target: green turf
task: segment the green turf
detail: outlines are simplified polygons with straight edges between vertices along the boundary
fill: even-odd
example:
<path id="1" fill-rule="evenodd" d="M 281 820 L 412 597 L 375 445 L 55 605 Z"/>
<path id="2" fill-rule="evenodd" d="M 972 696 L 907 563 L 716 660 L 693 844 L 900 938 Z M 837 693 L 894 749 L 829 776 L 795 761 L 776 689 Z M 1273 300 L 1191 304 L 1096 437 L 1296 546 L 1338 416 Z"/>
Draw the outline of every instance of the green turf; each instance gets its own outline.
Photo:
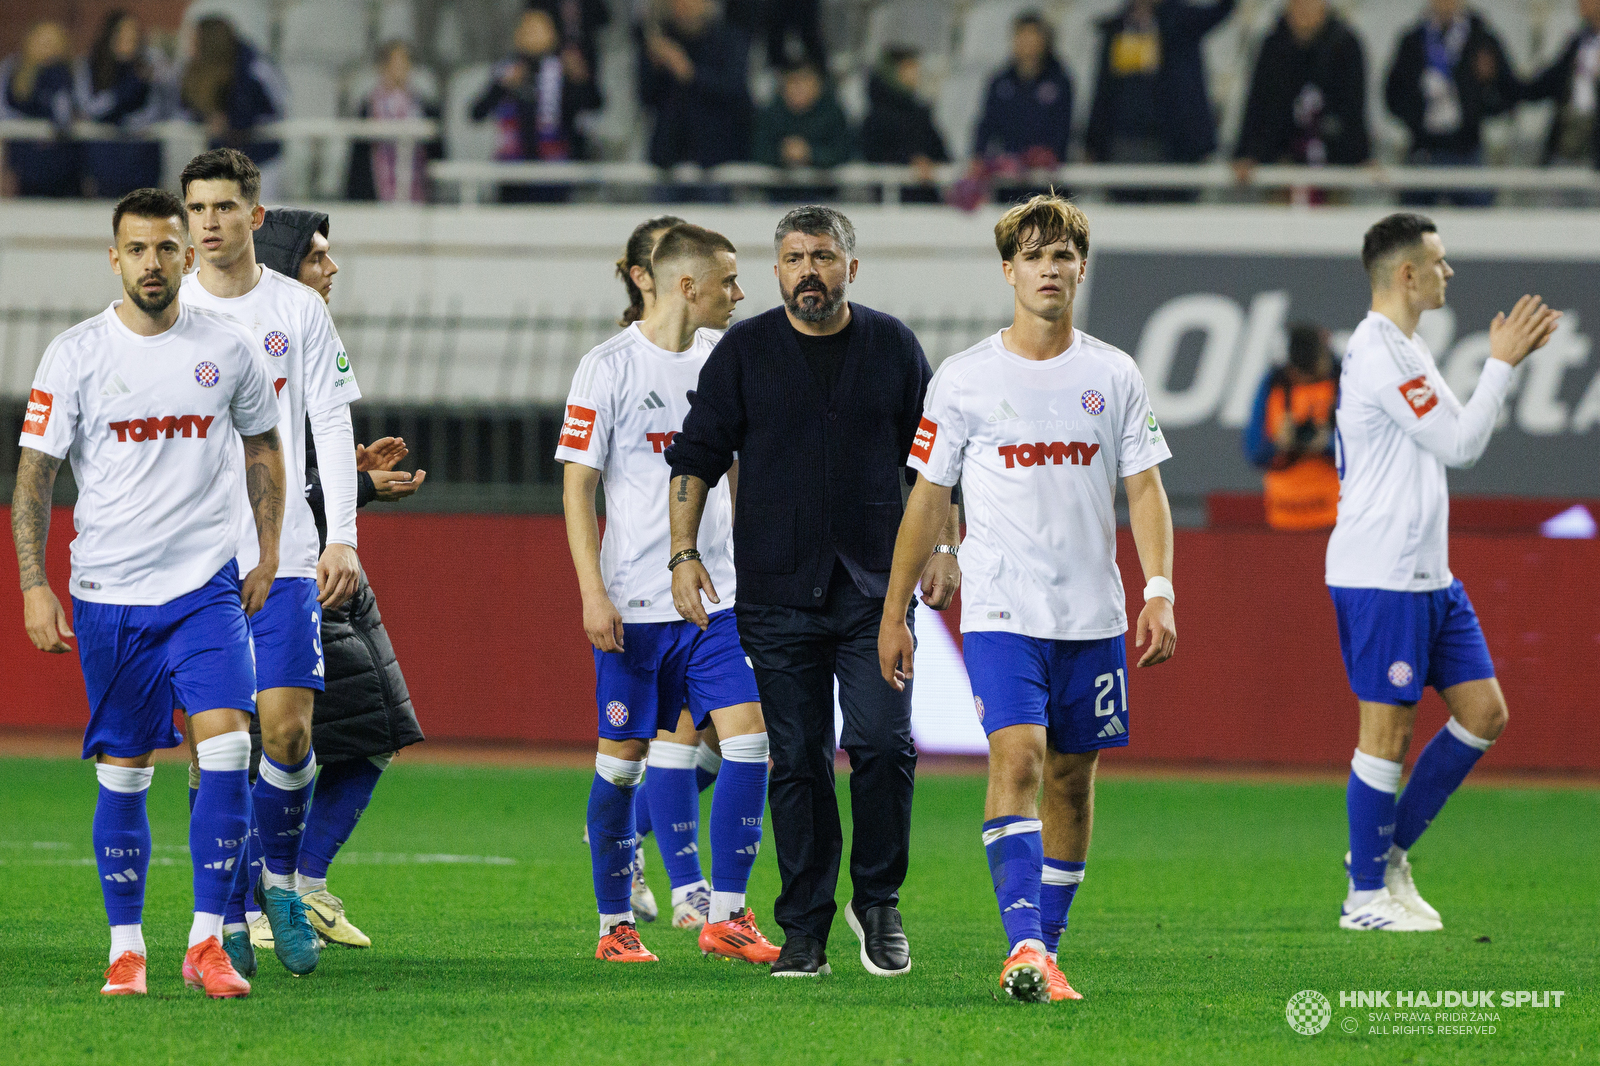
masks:
<path id="1" fill-rule="evenodd" d="M 835 975 L 819 981 L 774 981 L 756 967 L 702 961 L 690 934 L 646 925 L 643 939 L 664 961 L 632 967 L 596 963 L 587 851 L 579 842 L 589 775 L 579 772 L 407 765 L 403 757 L 386 777 L 330 883 L 378 946 L 365 952 L 329 948 L 313 977 L 295 981 L 268 955 L 247 1001 L 210 1002 L 184 989 L 179 976 L 190 889 L 182 767 L 160 766 L 150 800 L 156 850 L 145 923 L 153 964 L 147 999 L 99 997 L 107 937 L 89 841 L 95 782 L 86 764 L 0 760 L 0 1061 L 23 1063 L 540 1063 L 952 1063 L 1295 1062 L 1470 1063 L 1594 1061 L 1600 1037 L 1595 1001 L 1600 791 L 1512 788 L 1464 789 L 1413 854 L 1421 885 L 1448 922 L 1443 934 L 1340 933 L 1333 925 L 1342 886 L 1343 789 L 1333 785 L 1110 779 L 1100 784 L 1096 846 L 1065 944 L 1064 967 L 1085 1001 L 1040 1007 L 996 1000 L 994 983 L 1004 946 L 979 838 L 982 780 L 926 775 L 918 784 L 912 864 L 902 903 L 916 967 L 903 979 L 868 977 L 842 919 L 830 943 Z M 1338 1007 L 1339 989 L 1564 990 L 1560 1009 L 1500 1008 L 1494 1036 L 1345 1035 L 1340 1022 L 1367 1012 Z M 1333 1025 L 1317 1036 L 1300 1036 L 1285 1024 L 1285 1002 L 1302 988 L 1333 998 Z M 769 848 L 758 863 L 751 898 L 767 930 L 778 877 Z M 422 863 L 395 859 L 434 853 L 509 859 L 511 863 Z M 651 880 L 663 898 L 667 887 L 652 843 Z"/>

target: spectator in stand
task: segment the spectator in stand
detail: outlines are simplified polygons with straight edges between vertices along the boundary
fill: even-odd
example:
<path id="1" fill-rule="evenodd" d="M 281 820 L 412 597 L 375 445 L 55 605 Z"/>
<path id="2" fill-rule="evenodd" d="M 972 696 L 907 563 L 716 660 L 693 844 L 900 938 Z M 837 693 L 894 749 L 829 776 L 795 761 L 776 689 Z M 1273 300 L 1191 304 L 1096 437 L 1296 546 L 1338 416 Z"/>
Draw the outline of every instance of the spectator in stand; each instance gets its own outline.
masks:
<path id="1" fill-rule="evenodd" d="M 1288 365 L 1271 369 L 1259 388 L 1245 436 L 1245 451 L 1253 463 L 1265 470 L 1263 482 L 1267 522 L 1274 529 L 1297 531 L 1331 529 L 1336 522 L 1340 483 L 1334 455 L 1334 431 L 1339 372 L 1325 328 L 1311 324 L 1297 324 L 1289 330 Z"/>
<path id="2" fill-rule="evenodd" d="M 528 7 L 542 9 L 549 13 L 557 29 L 560 53 L 564 68 L 572 75 L 582 75 L 582 79 L 599 85 L 599 33 L 611 22 L 611 12 L 605 0 L 529 0 Z"/>
<path id="3" fill-rule="evenodd" d="M 657 0 L 665 5 L 665 18 L 657 18 L 654 6 L 649 20 L 641 27 L 640 68 L 638 81 L 641 103 L 655 114 L 648 150 L 649 161 L 662 168 L 689 161 L 705 167 L 748 158 L 751 104 L 748 89 L 748 42 L 742 34 L 718 18 L 711 0 Z"/>
<path id="4" fill-rule="evenodd" d="M 921 82 L 920 53 L 914 48 L 896 45 L 886 48 L 868 82 L 869 109 L 860 131 L 861 156 L 868 162 L 911 166 L 926 188 L 902 190 L 901 202 L 938 202 L 938 191 L 934 187 L 934 165 L 949 162 L 946 145 L 932 118 L 932 108 L 918 96 Z"/>
<path id="5" fill-rule="evenodd" d="M 1600 77 L 1600 0 L 1578 0 L 1578 10 L 1584 24 L 1574 33 L 1559 58 L 1524 87 L 1523 100 L 1556 100 L 1556 109 L 1544 150 L 1544 164 L 1587 164 L 1600 168 Z"/>
<path id="6" fill-rule="evenodd" d="M 1008 159 L 1029 167 L 1053 167 L 1066 159 L 1072 119 L 1073 87 L 1071 75 L 1055 54 L 1053 29 L 1040 13 L 1030 11 L 1018 15 L 1013 24 L 1012 62 L 992 78 L 987 91 L 984 108 L 975 133 L 973 156 L 994 165 Z"/>
<path id="7" fill-rule="evenodd" d="M 8 172 L 7 190 L 9 194 L 33 197 L 74 197 L 82 194 L 81 154 L 78 145 L 64 139 L 73 117 L 72 78 L 69 62 L 70 48 L 67 32 L 59 23 L 47 21 L 34 24 L 25 35 L 20 52 L 0 62 L 0 119 L 43 119 L 54 123 L 62 137 L 56 141 L 8 141 L 4 147 Z"/>
<path id="8" fill-rule="evenodd" d="M 829 69 L 826 51 L 821 32 L 820 0 L 765 0 L 759 7 L 756 17 L 765 36 L 767 61 L 771 68 L 781 70 L 801 61 L 808 62 L 824 73 Z"/>
<path id="9" fill-rule="evenodd" d="M 427 196 L 426 159 L 438 153 L 436 144 L 418 144 L 413 147 L 409 159 L 402 162 L 397 142 L 355 141 L 352 146 L 347 195 L 349 199 L 392 201 L 398 199 L 400 166 L 409 166 L 411 173 L 411 202 L 426 202 Z M 379 82 L 359 105 L 359 117 L 383 120 L 439 118 L 439 108 L 430 100 L 425 100 L 412 84 L 412 59 L 409 45 L 398 39 L 380 46 L 378 57 Z"/>
<path id="10" fill-rule="evenodd" d="M 817 68 L 805 61 L 793 65 L 783 72 L 778 97 L 761 112 L 756 120 L 753 155 L 756 161 L 774 166 L 829 168 L 848 161 L 853 153 L 854 145 L 847 117 Z"/>
<path id="11" fill-rule="evenodd" d="M 1233 162 L 1238 181 L 1245 184 L 1258 163 L 1288 163 L 1314 166 L 1363 164 L 1371 157 L 1366 120 L 1366 70 L 1362 45 L 1345 21 L 1330 10 L 1327 0 L 1289 0 L 1285 13 L 1260 48 Z"/>
<path id="12" fill-rule="evenodd" d="M 169 116 L 168 99 L 160 72 L 162 60 L 159 54 L 146 46 L 143 29 L 135 16 L 122 9 L 107 13 L 88 55 L 74 64 L 74 87 L 77 109 L 85 119 L 119 126 L 127 135 L 136 136 L 146 127 Z M 90 141 L 84 145 L 87 195 L 116 200 L 135 189 L 161 185 L 161 143 L 156 140 L 129 139 L 114 141 Z"/>
<path id="13" fill-rule="evenodd" d="M 223 17 L 207 16 L 195 25 L 190 59 L 180 81 L 181 106 L 206 128 L 209 148 L 235 147 L 255 162 L 262 174 L 261 203 L 276 199 L 282 176 L 281 141 L 255 139 L 255 127 L 284 118 L 289 90 L 275 65 L 236 33 L 231 23 Z"/>
<path id="14" fill-rule="evenodd" d="M 1216 120 L 1209 97 L 1201 49 L 1204 37 L 1232 13 L 1237 0 L 1221 0 L 1202 6 L 1183 0 L 1130 0 L 1122 12 L 1099 23 L 1101 38 L 1099 71 L 1086 134 L 1086 152 L 1091 161 L 1118 163 L 1195 163 L 1204 159 L 1217 148 Z M 1122 195 L 1123 199 L 1171 199 L 1142 194 Z"/>
<path id="15" fill-rule="evenodd" d="M 1418 166 L 1482 165 L 1481 127 L 1485 119 L 1508 111 L 1516 104 L 1521 88 L 1497 36 L 1479 14 L 1466 8 L 1461 0 L 1429 0 L 1426 16 L 1401 38 L 1386 80 L 1385 96 L 1388 108 L 1411 132 L 1408 162 Z M 1494 200 L 1492 191 L 1408 192 L 1401 202 L 1417 205 L 1444 201 L 1461 206 L 1487 206 Z"/>
<path id="16" fill-rule="evenodd" d="M 476 122 L 492 118 L 500 131 L 494 158 L 501 160 L 562 161 L 583 158 L 587 145 L 575 121 L 578 113 L 600 108 L 601 98 L 588 64 L 576 49 L 563 52 L 555 21 L 544 8 L 530 8 L 522 13 L 513 36 L 513 53 L 495 65 L 490 83 L 472 105 L 471 116 Z"/>

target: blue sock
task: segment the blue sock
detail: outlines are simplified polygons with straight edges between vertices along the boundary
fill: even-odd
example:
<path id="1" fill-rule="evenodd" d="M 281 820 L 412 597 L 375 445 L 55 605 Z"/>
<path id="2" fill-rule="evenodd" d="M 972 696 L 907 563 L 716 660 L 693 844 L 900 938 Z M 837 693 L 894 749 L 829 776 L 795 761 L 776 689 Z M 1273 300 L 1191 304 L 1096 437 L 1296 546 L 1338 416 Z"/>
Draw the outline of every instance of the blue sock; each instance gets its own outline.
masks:
<path id="1" fill-rule="evenodd" d="M 673 889 L 704 880 L 698 852 L 699 796 L 694 784 L 694 765 L 695 749 L 691 746 L 662 741 L 652 743 L 649 755 L 649 771 L 645 778 L 643 791 L 647 794 L 659 848 Z"/>
<path id="2" fill-rule="evenodd" d="M 713 796 L 710 817 L 710 838 L 712 850 L 712 887 L 714 892 L 744 894 L 760 845 L 768 777 L 768 736 L 764 732 L 727 738 L 723 746 L 723 762 Z"/>
<path id="3" fill-rule="evenodd" d="M 192 785 L 188 790 L 188 807 L 192 814 L 198 794 L 198 787 Z"/>
<path id="4" fill-rule="evenodd" d="M 596 774 L 592 782 L 588 805 L 587 818 L 595 893 L 600 915 L 612 915 L 630 912 L 635 828 L 633 824 L 633 800 L 637 785 L 644 772 L 644 761 L 627 761 L 601 754 L 596 757 Z"/>
<path id="5" fill-rule="evenodd" d="M 282 764 L 263 754 L 259 766 L 259 774 L 253 792 L 256 829 L 259 833 L 264 855 L 266 873 L 278 878 L 292 878 L 297 866 L 299 851 L 316 774 L 315 753 L 309 750 L 302 760 L 291 766 Z"/>
<path id="6" fill-rule="evenodd" d="M 648 797 L 648 784 L 635 790 L 634 813 L 636 835 L 640 842 L 652 832 L 652 825 Z"/>
<path id="7" fill-rule="evenodd" d="M 1388 852 L 1394 832 L 1397 791 L 1402 770 L 1402 763 L 1379 759 L 1356 750 L 1352 762 L 1352 771 L 1347 788 L 1347 807 L 1350 837 L 1350 878 L 1356 890 L 1369 891 L 1383 888 Z"/>
<path id="8" fill-rule="evenodd" d="M 1084 875 L 1086 863 L 1061 860 L 1044 857 L 1043 862 L 1043 880 L 1040 897 L 1040 913 L 1043 939 L 1047 952 L 1054 955 L 1058 950 L 1059 940 L 1067 925 L 1069 909 Z"/>
<path id="9" fill-rule="evenodd" d="M 983 823 L 983 838 L 1002 921 L 1012 950 L 1025 939 L 1043 940 L 1040 907 L 1043 855 L 1040 820 L 1005 815 Z"/>
<path id="10" fill-rule="evenodd" d="M 224 916 L 240 863 L 245 862 L 250 800 L 248 779 L 249 735 L 241 731 L 226 733 L 199 743 L 200 784 L 190 827 L 190 849 L 194 875 L 195 911 Z"/>
<path id="11" fill-rule="evenodd" d="M 132 768 L 101 763 L 95 766 L 99 785 L 92 835 L 105 906 L 110 926 L 141 924 L 151 847 L 151 833 L 147 814 L 146 801 L 153 768 Z"/>
<path id="12" fill-rule="evenodd" d="M 245 924 L 247 910 L 255 907 L 251 891 L 263 868 L 263 860 L 259 834 L 255 823 L 252 798 L 252 805 L 249 815 L 246 851 L 237 868 L 235 878 L 224 914 L 224 926 Z"/>
<path id="13" fill-rule="evenodd" d="M 1393 843 L 1403 851 L 1409 849 L 1427 828 L 1491 743 L 1470 733 L 1452 717 L 1430 741 L 1421 754 L 1397 803 Z"/>
<path id="14" fill-rule="evenodd" d="M 315 795 L 301 841 L 298 868 L 299 874 L 313 878 L 325 878 L 331 861 L 350 836 L 369 802 L 383 770 L 365 757 L 327 764 L 323 767 L 315 785 Z"/>

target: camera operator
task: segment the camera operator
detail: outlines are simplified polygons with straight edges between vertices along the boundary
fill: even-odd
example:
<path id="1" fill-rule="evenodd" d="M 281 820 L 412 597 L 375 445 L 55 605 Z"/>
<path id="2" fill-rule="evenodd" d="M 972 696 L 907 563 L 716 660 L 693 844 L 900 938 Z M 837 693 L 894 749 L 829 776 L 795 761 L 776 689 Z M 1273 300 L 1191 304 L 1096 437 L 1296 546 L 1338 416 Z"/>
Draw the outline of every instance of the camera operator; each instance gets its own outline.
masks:
<path id="1" fill-rule="evenodd" d="M 1336 523 L 1340 481 L 1334 457 L 1335 414 L 1338 398 L 1338 366 L 1329 345 L 1329 331 L 1315 324 L 1301 323 L 1290 327 L 1287 365 L 1271 369 L 1260 386 L 1245 435 L 1245 451 L 1254 464 L 1264 469 L 1263 482 L 1267 522 L 1274 529 L 1296 531 L 1329 529 Z"/>

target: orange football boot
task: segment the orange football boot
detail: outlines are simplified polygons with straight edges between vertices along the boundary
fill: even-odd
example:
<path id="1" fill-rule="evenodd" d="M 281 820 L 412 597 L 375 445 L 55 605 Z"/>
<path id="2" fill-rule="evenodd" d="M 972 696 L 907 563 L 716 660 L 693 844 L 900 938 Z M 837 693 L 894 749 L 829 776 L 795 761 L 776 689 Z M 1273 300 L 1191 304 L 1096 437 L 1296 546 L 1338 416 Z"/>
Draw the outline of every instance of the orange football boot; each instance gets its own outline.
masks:
<path id="1" fill-rule="evenodd" d="M 1047 956 L 1049 997 L 1051 1002 L 1058 1002 L 1064 1000 L 1080 1000 L 1084 997 L 1071 987 L 1058 965 L 1056 958 Z"/>
<path id="2" fill-rule="evenodd" d="M 698 944 L 704 956 L 715 956 L 769 965 L 779 957 L 780 949 L 768 941 L 756 926 L 752 912 L 747 908 L 740 908 L 729 920 L 705 925 L 699 935 Z"/>
<path id="3" fill-rule="evenodd" d="M 638 937 L 634 923 L 622 922 L 601 938 L 596 951 L 596 959 L 617 962 L 635 963 L 659 961 L 658 957 L 644 948 Z"/>
<path id="4" fill-rule="evenodd" d="M 100 991 L 104 995 L 142 995 L 147 993 L 146 976 L 146 956 L 130 950 L 122 953 L 105 971 L 106 982 Z"/>
<path id="5" fill-rule="evenodd" d="M 217 937 L 213 936 L 188 949 L 184 961 L 182 971 L 185 983 L 189 988 L 204 991 L 209 998 L 235 998 L 247 996 L 251 990 L 249 982 L 238 974 Z"/>
<path id="6" fill-rule="evenodd" d="M 1026 944 L 1020 944 L 1005 961 L 1000 979 L 1001 988 L 1013 998 L 1025 1002 L 1048 1002 L 1051 994 L 1048 975 L 1049 961 L 1045 953 Z"/>

